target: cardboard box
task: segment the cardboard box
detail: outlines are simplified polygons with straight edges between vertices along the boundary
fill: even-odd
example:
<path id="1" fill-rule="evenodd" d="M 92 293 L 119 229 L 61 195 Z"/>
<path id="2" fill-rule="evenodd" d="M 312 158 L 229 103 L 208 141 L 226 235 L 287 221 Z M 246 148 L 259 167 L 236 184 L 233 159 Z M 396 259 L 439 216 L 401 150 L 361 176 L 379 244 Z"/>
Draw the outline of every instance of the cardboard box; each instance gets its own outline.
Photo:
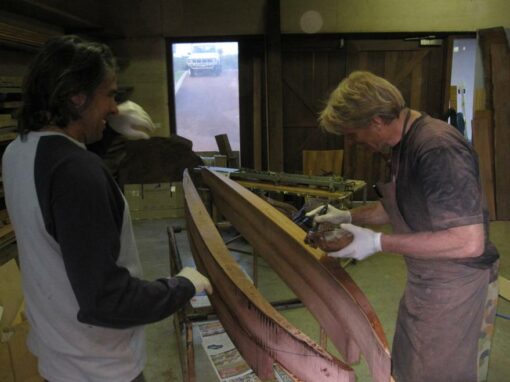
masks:
<path id="1" fill-rule="evenodd" d="M 128 184 L 124 186 L 124 193 L 129 206 L 131 216 L 133 220 L 146 219 L 152 219 L 175 218 L 184 216 L 184 196 L 182 186 L 182 182 L 174 182 L 172 183 L 138 184 Z"/>
<path id="2" fill-rule="evenodd" d="M 15 260 L 11 260 L 0 267 L 0 347 L 0 381 L 11 382 L 38 382 L 43 380 L 38 373 L 36 357 L 31 354 L 28 349 L 26 344 L 26 340 L 29 330 L 29 325 L 23 314 L 23 296 L 21 286 L 21 277 L 17 266 Z"/>

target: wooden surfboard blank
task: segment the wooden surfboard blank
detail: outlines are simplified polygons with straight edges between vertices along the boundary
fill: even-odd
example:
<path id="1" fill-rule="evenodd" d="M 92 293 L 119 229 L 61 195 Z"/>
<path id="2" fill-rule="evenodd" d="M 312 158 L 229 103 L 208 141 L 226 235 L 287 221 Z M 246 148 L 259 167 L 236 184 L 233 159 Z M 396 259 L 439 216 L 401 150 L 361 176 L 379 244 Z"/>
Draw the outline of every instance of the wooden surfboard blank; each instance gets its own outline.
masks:
<path id="1" fill-rule="evenodd" d="M 225 216 L 301 300 L 322 326 L 333 343 L 348 363 L 358 362 L 360 353 L 365 357 L 374 381 L 387 382 L 391 377 L 391 362 L 390 353 L 382 326 L 366 297 L 336 260 L 327 257 L 323 253 L 304 244 L 305 232 L 286 217 L 260 198 L 236 183 L 207 169 L 202 169 L 202 177 L 205 183 L 211 190 L 214 202 L 221 214 Z"/>
<path id="2" fill-rule="evenodd" d="M 276 362 L 288 370 L 300 380 L 317 382 L 336 381 L 345 381 L 354 382 L 355 378 L 353 370 L 347 365 L 334 357 L 292 325 L 272 307 L 253 285 L 232 257 L 218 232 L 186 171 L 183 180 L 186 202 L 186 218 L 189 238 L 194 258 L 200 271 L 209 276 L 215 290 L 210 299 L 225 329 L 242 355 L 258 376 L 264 379 L 274 378 L 272 365 Z"/>

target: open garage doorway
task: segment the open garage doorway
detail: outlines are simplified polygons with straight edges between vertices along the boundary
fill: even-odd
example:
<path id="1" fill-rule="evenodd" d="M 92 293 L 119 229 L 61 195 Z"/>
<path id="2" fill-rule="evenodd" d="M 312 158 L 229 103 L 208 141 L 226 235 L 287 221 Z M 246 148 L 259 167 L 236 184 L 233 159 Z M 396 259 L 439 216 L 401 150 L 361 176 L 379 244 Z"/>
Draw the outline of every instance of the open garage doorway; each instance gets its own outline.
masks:
<path id="1" fill-rule="evenodd" d="M 185 43 L 172 43 L 170 47 L 173 70 L 176 126 L 175 132 L 193 142 L 193 151 L 198 152 L 211 152 L 218 151 L 215 135 L 227 134 L 232 150 L 239 152 L 240 148 L 239 91 L 238 48 L 238 42 L 187 42 Z"/>

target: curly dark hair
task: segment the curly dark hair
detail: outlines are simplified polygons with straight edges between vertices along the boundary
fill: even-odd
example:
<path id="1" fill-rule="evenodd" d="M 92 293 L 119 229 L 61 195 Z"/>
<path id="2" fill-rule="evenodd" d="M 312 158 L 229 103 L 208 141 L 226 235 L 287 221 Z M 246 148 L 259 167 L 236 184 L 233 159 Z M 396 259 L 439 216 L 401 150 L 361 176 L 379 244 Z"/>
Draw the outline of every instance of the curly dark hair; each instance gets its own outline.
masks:
<path id="1" fill-rule="evenodd" d="M 67 35 L 49 39 L 32 62 L 24 79 L 23 88 L 23 105 L 18 116 L 18 132 L 22 137 L 30 131 L 36 131 L 53 124 L 63 129 L 72 121 L 80 118 L 81 112 L 88 106 L 88 102 L 79 108 L 73 104 L 70 98 L 74 95 L 84 93 L 89 101 L 96 89 L 108 74 L 116 72 L 116 61 L 109 47 L 100 43 L 86 41 L 77 36 Z"/>

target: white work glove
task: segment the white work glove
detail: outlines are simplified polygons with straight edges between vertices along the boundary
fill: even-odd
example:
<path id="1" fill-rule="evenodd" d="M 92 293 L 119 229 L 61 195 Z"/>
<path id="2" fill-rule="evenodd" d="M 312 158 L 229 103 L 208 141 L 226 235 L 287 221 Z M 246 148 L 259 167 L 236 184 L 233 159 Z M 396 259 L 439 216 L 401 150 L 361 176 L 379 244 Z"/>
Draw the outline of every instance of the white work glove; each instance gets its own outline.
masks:
<path id="1" fill-rule="evenodd" d="M 341 228 L 352 233 L 354 237 L 352 243 L 340 250 L 335 252 L 327 252 L 328 256 L 339 258 L 352 258 L 358 260 L 362 260 L 381 250 L 381 233 L 373 231 L 369 229 L 350 224 L 341 224 Z"/>
<path id="2" fill-rule="evenodd" d="M 185 267 L 175 276 L 183 277 L 187 279 L 194 285 L 196 295 L 204 290 L 206 290 L 208 294 L 212 294 L 213 290 L 209 280 L 195 269 L 190 267 Z"/>
<path id="3" fill-rule="evenodd" d="M 325 214 L 319 215 L 318 214 L 323 208 L 325 206 L 321 206 L 305 214 L 308 217 L 314 217 L 314 223 L 322 223 L 326 222 L 334 224 L 351 223 L 352 219 L 351 214 L 348 210 L 341 210 L 334 207 L 329 204 L 327 210 Z"/>
<path id="4" fill-rule="evenodd" d="M 108 118 L 108 122 L 112 128 L 114 130 L 120 134 L 131 140 L 148 139 L 150 138 L 149 133 L 153 132 L 156 128 L 148 113 L 139 105 L 129 100 L 118 105 L 118 114 L 110 115 Z"/>

